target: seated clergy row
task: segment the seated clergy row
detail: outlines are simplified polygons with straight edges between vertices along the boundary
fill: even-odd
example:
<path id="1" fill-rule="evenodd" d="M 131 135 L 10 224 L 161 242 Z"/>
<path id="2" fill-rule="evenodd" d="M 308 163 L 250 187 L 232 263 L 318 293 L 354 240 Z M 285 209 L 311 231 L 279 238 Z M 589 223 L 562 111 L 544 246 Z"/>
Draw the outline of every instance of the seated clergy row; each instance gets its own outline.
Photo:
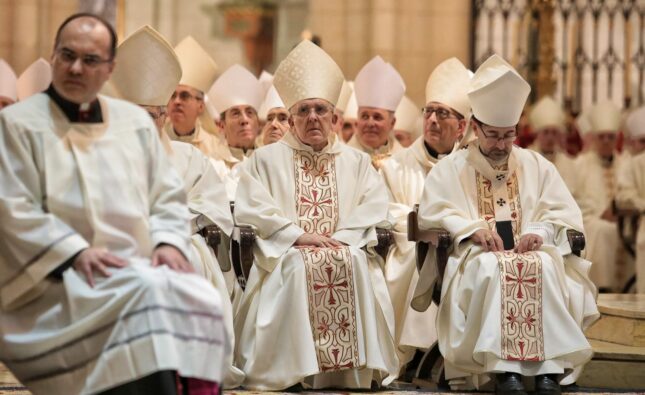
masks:
<path id="1" fill-rule="evenodd" d="M 590 262 L 571 254 L 565 231 L 583 231 L 581 212 L 555 166 L 539 154 L 514 146 L 516 127 L 531 87 L 499 56 L 492 56 L 473 74 L 454 58 L 439 64 L 427 81 L 423 134 L 406 150 L 394 153 L 397 143 L 388 136 L 406 87 L 392 66 L 377 57 L 366 65 L 354 82 L 359 118 L 367 127 L 357 149 L 339 140 L 341 114 L 336 107 L 352 95 L 339 66 L 320 48 L 304 40 L 280 64 L 267 94 L 248 71 L 236 65 L 215 81 L 215 65 L 192 39 L 173 49 L 154 29 L 143 27 L 119 46 L 114 68 L 114 32 L 96 17 L 78 16 L 64 23 L 55 41 L 52 82 L 48 90 L 0 112 L 3 225 L 0 262 L 3 273 L 0 358 L 34 394 L 116 394 L 146 386 L 162 393 L 215 393 L 220 386 L 279 391 L 296 385 L 308 388 L 368 388 L 387 385 L 397 378 L 417 348 L 427 349 L 437 340 L 446 365 L 445 375 L 455 389 L 479 387 L 494 377 L 498 393 L 524 393 L 521 376 L 534 376 L 539 393 L 559 393 L 559 385 L 574 382 L 593 353 L 582 331 L 597 318 L 595 285 L 589 280 Z M 407 241 L 405 217 L 418 202 L 420 227 L 448 229 L 453 242 L 438 306 L 431 304 L 436 266 L 428 261 L 417 274 L 413 245 Z M 256 230 L 255 261 L 243 292 L 226 262 L 233 223 L 252 226 Z M 385 262 L 376 252 L 376 227 L 392 227 L 396 241 Z M 214 223 L 226 235 L 220 249 L 212 251 L 198 231 Z M 267 108 L 266 141 L 255 141 L 258 125 L 257 110 L 270 94 L 275 107 Z M 219 112 L 220 137 L 209 133 L 204 109 L 212 104 Z M 145 108 L 157 125 L 139 107 L 96 93 L 109 78 L 113 94 Z M 231 194 L 235 202 L 234 219 L 228 207 Z M 93 84 L 72 84 L 99 75 Z M 167 102 L 170 122 L 163 126 Z M 90 57 L 110 60 L 92 64 Z"/>

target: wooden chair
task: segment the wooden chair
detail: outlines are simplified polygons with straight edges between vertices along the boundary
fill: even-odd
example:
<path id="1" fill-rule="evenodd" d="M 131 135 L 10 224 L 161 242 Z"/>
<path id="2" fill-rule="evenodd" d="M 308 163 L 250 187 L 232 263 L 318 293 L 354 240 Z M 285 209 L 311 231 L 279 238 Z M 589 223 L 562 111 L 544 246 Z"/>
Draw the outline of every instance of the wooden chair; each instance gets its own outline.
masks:
<path id="1" fill-rule="evenodd" d="M 632 258 L 636 259 L 636 241 L 641 218 L 643 213 L 633 209 L 624 209 L 617 207 L 614 203 L 614 212 L 617 218 L 617 224 L 619 236 L 623 247 Z M 630 293 L 635 286 L 636 282 L 636 273 L 625 283 L 622 293 Z"/>
<path id="2" fill-rule="evenodd" d="M 218 255 L 219 247 L 221 243 L 222 239 L 222 233 L 219 227 L 215 225 L 209 225 L 200 229 L 197 233 L 201 235 L 205 240 L 207 244 L 213 251 L 216 257 Z M 223 271 L 227 271 L 230 270 L 230 264 L 227 260 L 226 262 L 220 262 L 220 266 Z"/>
<path id="3" fill-rule="evenodd" d="M 238 281 L 245 286 L 254 260 L 253 251 L 253 247 L 256 235 L 254 229 L 250 226 L 246 226 L 236 225 L 233 232 L 232 241 L 235 245 L 232 249 L 232 253 L 234 257 L 234 268 L 238 277 Z M 393 234 L 390 229 L 376 228 L 378 243 L 374 250 L 385 260 L 394 241 Z"/>
<path id="4" fill-rule="evenodd" d="M 436 259 L 438 278 L 433 292 L 432 299 L 438 306 L 440 301 L 443 278 L 449 255 L 450 248 L 452 244 L 452 240 L 449 232 L 444 229 L 420 229 L 418 223 L 418 213 L 419 205 L 417 203 L 412 211 L 408 214 L 408 240 L 416 243 L 416 261 L 418 270 L 420 271 L 426 259 L 427 254 L 431 252 L 431 248 L 436 255 Z M 416 373 L 415 378 L 423 380 L 430 379 L 440 384 L 448 385 L 443 378 L 443 358 L 440 353 L 437 342 L 426 353 L 421 361 Z M 579 257 L 585 246 L 585 239 L 583 234 L 577 231 L 571 229 L 567 231 L 567 235 L 572 252 Z"/>

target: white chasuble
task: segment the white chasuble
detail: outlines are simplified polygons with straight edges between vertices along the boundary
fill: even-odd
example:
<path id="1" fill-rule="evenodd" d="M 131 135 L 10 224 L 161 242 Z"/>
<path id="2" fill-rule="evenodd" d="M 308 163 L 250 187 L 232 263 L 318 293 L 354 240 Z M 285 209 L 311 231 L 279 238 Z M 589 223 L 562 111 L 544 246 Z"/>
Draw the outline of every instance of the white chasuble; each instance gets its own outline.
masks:
<path id="1" fill-rule="evenodd" d="M 195 274 L 176 273 L 166 266 L 152 267 L 149 260 L 154 247 L 162 243 L 174 245 L 186 256 L 190 256 L 188 214 L 182 182 L 166 156 L 154 124 L 143 109 L 123 101 L 99 96 L 104 122 L 95 124 L 70 123 L 58 107 L 43 93 L 0 112 L 0 204 L 3 214 L 0 249 L 0 298 L 2 305 L 0 316 L 0 359 L 33 394 L 93 394 L 162 370 L 176 370 L 180 375 L 221 382 L 225 369 L 224 362 L 231 350 L 223 323 L 219 295 L 206 280 Z M 70 268 L 65 271 L 61 280 L 51 279 L 48 274 L 88 246 L 103 248 L 127 261 L 128 266 L 120 269 L 109 268 L 110 277 L 95 275 L 96 284 L 91 288 L 81 274 Z"/>
<path id="2" fill-rule="evenodd" d="M 623 283 L 620 279 L 625 268 L 620 267 L 626 255 L 619 236 L 616 222 L 602 218 L 603 213 L 611 207 L 616 193 L 617 176 L 622 170 L 624 158 L 614 153 L 614 160 L 610 162 L 603 161 L 593 150 L 576 158 L 576 167 L 584 172 L 584 177 L 578 177 L 572 190 L 573 195 L 582 212 L 584 222 L 586 241 L 584 257 L 594 263 L 591 270 L 591 278 L 597 287 L 618 290 L 622 287 Z"/>
<path id="3" fill-rule="evenodd" d="M 222 314 L 230 344 L 235 345 L 233 325 L 233 317 L 243 293 L 231 264 L 228 246 L 233 227 L 233 222 L 229 200 L 226 193 L 224 182 L 220 179 L 212 165 L 210 160 L 193 145 L 176 141 L 171 141 L 172 153 L 170 157 L 175 168 L 184 182 L 184 187 L 191 219 L 191 252 L 190 261 L 196 271 L 207 279 L 220 294 Z M 198 232 L 203 228 L 210 225 L 216 225 L 220 228 L 222 235 L 222 241 L 219 247 L 217 256 Z M 230 354 L 227 363 L 228 369 L 225 375 L 223 384 L 224 388 L 236 388 L 243 382 L 243 373 L 233 365 L 233 354 Z M 223 272 L 220 265 L 220 260 L 228 260 L 229 271 Z"/>
<path id="4" fill-rule="evenodd" d="M 541 156 L 529 150 L 513 147 L 507 165 L 496 168 L 490 166 L 475 142 L 465 150 L 458 151 L 441 160 L 428 175 L 419 211 L 419 226 L 425 229 L 437 227 L 447 229 L 454 240 L 443 280 L 442 296 L 437 318 L 439 346 L 446 363 L 446 379 L 477 386 L 487 381 L 491 372 L 514 372 L 530 376 L 541 374 L 560 374 L 560 382 L 565 385 L 575 381 L 584 365 L 592 356 L 592 350 L 582 331 L 599 317 L 595 302 L 596 290 L 588 275 L 591 263 L 572 254 L 566 235 L 566 229 L 583 230 L 580 211 L 554 166 Z M 434 256 L 430 253 L 423 267 L 412 304 L 417 310 L 424 310 L 430 303 L 433 285 Z M 486 228 L 496 230 L 505 241 L 505 252 L 484 252 L 469 239 L 475 231 Z M 545 242 L 538 251 L 520 254 L 511 251 L 523 234 L 539 234 Z"/>
<path id="5" fill-rule="evenodd" d="M 390 195 L 389 213 L 394 223 L 393 231 L 394 243 L 387 257 L 385 269 L 385 277 L 395 313 L 395 325 L 399 359 L 402 366 L 413 358 L 416 348 L 426 349 L 431 347 L 437 339 L 435 329 L 436 307 L 433 303 L 425 312 L 418 312 L 409 306 L 419 277 L 416 262 L 415 243 L 408 241 L 408 215 L 420 201 L 426 176 L 439 159 L 431 156 L 426 149 L 422 135 L 410 147 L 396 153 L 389 159 L 384 161 L 380 171 Z"/>
<path id="6" fill-rule="evenodd" d="M 383 260 L 372 252 L 376 242 L 375 225 L 383 226 L 387 215 L 387 202 L 381 179 L 372 167 L 367 156 L 341 144 L 333 137 L 323 151 L 315 152 L 289 133 L 281 141 L 261 148 L 242 165 L 240 182 L 236 198 L 235 218 L 237 223 L 252 225 L 256 230 L 255 261 L 235 323 L 237 340 L 236 362 L 246 375 L 244 387 L 257 390 L 280 390 L 298 383 L 315 388 L 369 388 L 372 381 L 385 385 L 395 378 L 398 368 L 393 336 L 394 332 L 393 313 L 382 271 Z M 348 245 L 340 248 L 297 248 L 292 245 L 305 232 L 326 235 Z"/>

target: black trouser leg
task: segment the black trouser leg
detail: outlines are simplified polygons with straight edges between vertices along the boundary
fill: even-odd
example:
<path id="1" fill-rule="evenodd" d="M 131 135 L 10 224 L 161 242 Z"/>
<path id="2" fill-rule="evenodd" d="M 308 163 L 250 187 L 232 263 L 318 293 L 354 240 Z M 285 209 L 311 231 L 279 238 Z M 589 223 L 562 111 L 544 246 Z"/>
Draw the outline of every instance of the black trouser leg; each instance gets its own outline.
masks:
<path id="1" fill-rule="evenodd" d="M 183 395 L 177 393 L 176 372 L 174 371 L 159 371 L 131 382 L 123 384 L 119 386 L 103 392 L 97 395 Z"/>

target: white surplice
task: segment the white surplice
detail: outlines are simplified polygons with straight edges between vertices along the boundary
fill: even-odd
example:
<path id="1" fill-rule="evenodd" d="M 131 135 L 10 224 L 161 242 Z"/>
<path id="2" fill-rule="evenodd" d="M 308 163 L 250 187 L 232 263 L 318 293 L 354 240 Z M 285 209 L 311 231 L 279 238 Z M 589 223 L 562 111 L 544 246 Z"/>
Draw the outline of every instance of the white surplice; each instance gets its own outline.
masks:
<path id="1" fill-rule="evenodd" d="M 38 94 L 0 112 L 0 207 L 2 214 L 0 253 L 0 299 L 2 306 L 0 317 L 0 359 L 33 394 L 93 394 L 161 370 L 176 370 L 180 375 L 221 382 L 225 369 L 224 364 L 231 350 L 222 317 L 220 296 L 207 281 L 198 275 L 174 272 L 166 266 L 151 268 L 150 257 L 155 246 L 164 243 L 177 247 L 185 256 L 189 256 L 189 217 L 182 182 L 167 157 L 151 119 L 143 109 L 123 101 L 99 96 L 104 122 L 91 124 L 71 123 L 47 94 Z M 128 262 L 127 268 L 109 269 L 111 277 L 95 275 L 96 285 L 92 289 L 81 275 L 72 269 L 65 270 L 62 281 L 49 278 L 47 274 L 88 246 L 105 248 Z"/>
<path id="2" fill-rule="evenodd" d="M 245 161 L 254 151 L 255 148 L 246 150 L 229 146 L 226 141 L 223 141 L 213 153 L 211 156 L 214 167 L 220 177 L 224 182 L 226 189 L 227 195 L 231 201 L 234 201 L 236 192 L 240 177 L 240 170 L 239 165 Z"/>
<path id="3" fill-rule="evenodd" d="M 226 193 L 224 184 L 215 171 L 209 159 L 195 147 L 189 144 L 171 140 L 172 153 L 170 158 L 184 183 L 188 207 L 191 217 L 191 261 L 198 273 L 205 277 L 215 288 L 220 293 L 222 313 L 230 344 L 235 344 L 233 325 L 233 318 L 243 292 L 237 280 L 235 273 L 230 264 L 229 251 L 227 247 L 233 230 L 233 222 L 229 200 Z M 219 247 L 217 256 L 207 244 L 203 237 L 196 232 L 208 225 L 217 225 L 222 233 L 222 241 Z M 224 388 L 235 388 L 243 382 L 243 373 L 233 365 L 233 353 L 227 362 L 229 367 L 224 379 Z M 219 263 L 222 260 L 228 260 L 229 271 L 223 272 Z"/>
<path id="4" fill-rule="evenodd" d="M 371 158 L 373 164 L 377 169 L 381 167 L 382 162 L 390 157 L 394 154 L 403 150 L 404 149 L 391 133 L 386 143 L 382 146 L 376 149 L 363 145 L 358 138 L 357 133 L 355 133 L 347 143 L 348 146 L 368 154 Z"/>
<path id="5" fill-rule="evenodd" d="M 488 373 L 510 371 L 530 376 L 549 373 L 559 373 L 562 385 L 575 381 L 584 365 L 592 357 L 592 350 L 582 331 L 599 317 L 595 302 L 596 289 L 587 276 L 591 263 L 572 254 L 566 235 L 566 229 L 583 230 L 580 211 L 554 166 L 536 152 L 513 147 L 506 168 L 493 168 L 479 151 L 478 143 L 472 143 L 467 150 L 460 150 L 441 160 L 428 175 L 419 211 L 419 226 L 424 229 L 440 227 L 450 231 L 453 242 L 443 281 L 442 296 L 437 318 L 437 331 L 440 349 L 445 359 L 447 379 L 466 378 L 471 384 L 480 385 L 489 379 Z M 516 254 L 511 251 L 500 253 L 486 253 L 469 238 L 477 229 L 496 229 L 497 221 L 510 221 L 515 246 L 522 234 L 535 233 L 543 236 L 544 244 L 537 252 Z M 434 255 L 429 254 L 423 267 L 412 304 L 417 310 L 422 310 L 430 304 L 432 288 L 431 276 L 435 271 Z"/>
<path id="6" fill-rule="evenodd" d="M 308 146 L 301 143 L 290 132 L 281 141 L 258 149 L 243 165 L 236 200 L 235 218 L 237 223 L 251 225 L 258 231 L 254 252 L 256 258 L 235 323 L 237 340 L 236 363 L 246 374 L 245 387 L 258 390 L 280 390 L 301 382 L 316 388 L 369 388 L 373 380 L 386 385 L 396 377 L 398 366 L 394 341 L 394 316 L 383 274 L 383 260 L 371 251 L 377 242 L 375 226 L 382 225 L 387 217 L 387 198 L 382 180 L 372 167 L 368 156 L 339 143 L 334 136 L 321 152 L 315 152 Z M 304 232 L 327 234 L 349 246 L 338 248 L 294 248 L 293 244 Z M 361 247 L 368 247 L 367 255 Z"/>
<path id="7" fill-rule="evenodd" d="M 645 151 L 629 158 L 625 164 L 618 177 L 618 189 L 616 198 L 618 207 L 637 210 L 641 213 L 641 217 L 636 242 L 636 273 L 637 277 L 636 288 L 636 293 L 645 293 L 645 219 L 643 219 L 643 213 L 645 213 Z"/>
<path id="8" fill-rule="evenodd" d="M 616 193 L 617 183 L 617 176 L 621 170 L 625 160 L 619 155 L 614 155 L 614 159 L 610 164 L 606 164 L 593 150 L 576 157 L 575 166 L 578 172 L 572 189 L 572 193 L 582 212 L 584 221 L 586 244 L 584 258 L 593 262 L 590 277 L 597 287 L 618 290 L 623 286 L 618 279 L 622 276 L 619 259 L 625 256 L 618 232 L 617 224 L 600 217 L 611 206 Z"/>
<path id="9" fill-rule="evenodd" d="M 164 132 L 169 136 L 171 140 L 190 144 L 194 146 L 204 154 L 209 157 L 214 157 L 215 153 L 218 152 L 220 146 L 226 142 L 223 139 L 220 135 L 215 135 L 208 132 L 202 125 L 201 121 L 197 119 L 194 132 L 189 135 L 179 135 L 175 133 L 172 123 L 168 120 L 164 126 Z"/>
<path id="10" fill-rule="evenodd" d="M 395 326 L 399 360 L 402 365 L 410 361 L 414 354 L 416 348 L 427 349 L 437 340 L 435 328 L 436 304 L 423 312 L 419 312 L 409 307 L 418 279 L 418 272 L 416 262 L 415 243 L 408 241 L 408 215 L 420 201 L 423 191 L 426 176 L 439 159 L 430 155 L 425 147 L 423 136 L 421 136 L 408 148 L 400 151 L 384 162 L 380 170 L 390 194 L 389 213 L 393 222 L 394 243 L 386 260 L 385 277 L 395 313 Z"/>

